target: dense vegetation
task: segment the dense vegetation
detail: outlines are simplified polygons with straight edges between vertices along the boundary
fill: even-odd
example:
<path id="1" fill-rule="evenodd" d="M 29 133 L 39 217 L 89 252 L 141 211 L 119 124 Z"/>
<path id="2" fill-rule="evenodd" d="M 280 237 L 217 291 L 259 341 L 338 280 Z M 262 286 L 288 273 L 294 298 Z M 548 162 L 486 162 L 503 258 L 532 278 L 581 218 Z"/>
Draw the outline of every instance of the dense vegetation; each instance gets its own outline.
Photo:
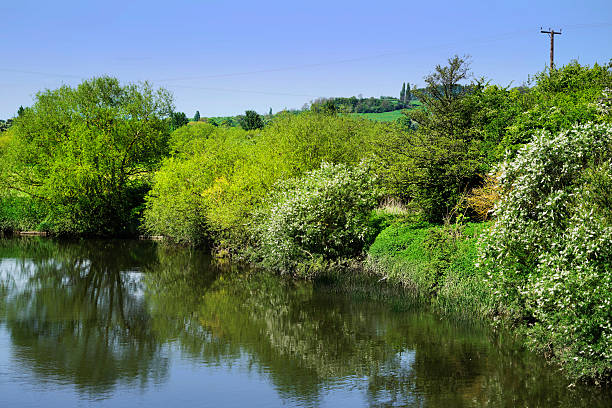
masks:
<path id="1" fill-rule="evenodd" d="M 574 62 L 553 71 L 537 74 L 530 86 L 506 89 L 472 77 L 467 59 L 455 56 L 426 76 L 424 89 L 403 88 L 399 103 L 415 96 L 422 108 L 406 110 L 398 121 L 379 123 L 345 113 L 357 111 L 359 98 L 317 100 L 307 112 L 261 116 L 250 110 L 237 120 L 241 128 L 209 121 L 191 122 L 172 111 L 170 96 L 145 85 L 122 86 L 112 78 L 92 79 L 75 88 L 66 87 L 38 94 L 33 106 L 24 110 L 7 132 L 0 133 L 1 175 L 0 227 L 12 229 L 35 228 L 64 233 L 116 234 L 136 229 L 137 223 L 148 234 L 164 236 L 180 244 L 210 244 L 220 256 L 234 256 L 276 271 L 310 277 L 366 257 L 368 269 L 410 287 L 444 311 L 461 310 L 466 315 L 475 313 L 514 325 L 527 334 L 532 346 L 559 361 L 572 377 L 603 381 L 612 379 L 611 270 L 612 235 L 610 92 L 612 85 L 612 65 L 587 67 Z"/>
<path id="2" fill-rule="evenodd" d="M 167 121 L 172 109 L 172 99 L 166 91 L 154 91 L 148 84 L 121 86 L 116 79 L 102 77 L 86 81 L 75 88 L 66 86 L 37 94 L 35 103 L 16 119 L 7 136 L 10 140 L 4 145 L 0 162 L 2 212 L 0 222 L 5 227 L 22 227 L 39 228 L 64 233 L 120 233 L 136 229 L 143 194 L 148 188 L 148 176 L 166 153 L 169 128 Z"/>

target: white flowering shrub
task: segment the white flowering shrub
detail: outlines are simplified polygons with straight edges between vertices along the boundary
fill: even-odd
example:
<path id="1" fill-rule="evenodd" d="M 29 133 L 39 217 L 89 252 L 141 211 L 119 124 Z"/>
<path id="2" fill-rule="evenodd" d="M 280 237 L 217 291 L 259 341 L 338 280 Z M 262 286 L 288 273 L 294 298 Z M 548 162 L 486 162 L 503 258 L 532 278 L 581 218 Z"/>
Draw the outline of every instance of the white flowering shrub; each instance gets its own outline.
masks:
<path id="1" fill-rule="evenodd" d="M 585 124 L 554 136 L 542 132 L 530 143 L 521 149 L 515 159 L 502 164 L 500 180 L 503 188 L 502 198 L 495 210 L 497 221 L 481 243 L 479 265 L 486 273 L 487 281 L 500 312 L 509 316 L 525 326 L 533 346 L 553 356 L 567 367 L 569 373 L 577 377 L 596 379 L 610 379 L 612 372 L 612 209 L 610 204 L 612 187 L 612 125 Z"/>
<path id="2" fill-rule="evenodd" d="M 309 172 L 300 178 L 288 180 L 278 184 L 268 198 L 263 210 L 256 215 L 253 227 L 254 237 L 256 244 L 255 252 L 262 265 L 279 271 L 305 275 L 309 275 L 330 261 L 359 254 L 367 240 L 371 237 L 370 214 L 378 202 L 378 189 L 367 165 L 352 167 L 347 165 L 323 163 L 320 168 Z"/>

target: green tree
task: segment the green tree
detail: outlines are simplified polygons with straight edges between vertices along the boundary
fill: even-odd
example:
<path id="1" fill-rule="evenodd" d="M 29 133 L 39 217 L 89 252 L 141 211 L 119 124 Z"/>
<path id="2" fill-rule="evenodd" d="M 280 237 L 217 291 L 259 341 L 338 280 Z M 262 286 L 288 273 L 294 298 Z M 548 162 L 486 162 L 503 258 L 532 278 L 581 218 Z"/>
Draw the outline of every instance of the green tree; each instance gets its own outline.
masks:
<path id="1" fill-rule="evenodd" d="M 67 86 L 38 93 L 33 106 L 25 110 L 24 115 L 15 120 L 10 141 L 0 159 L 0 184 L 5 188 L 39 202 L 44 208 L 47 228 L 58 232 L 79 233 L 118 233 L 135 227 L 144 194 L 148 187 L 148 175 L 167 151 L 168 119 L 172 110 L 172 96 L 164 89 L 154 90 L 149 83 L 122 86 L 116 78 L 98 77 L 83 82 L 75 88 Z"/>
<path id="2" fill-rule="evenodd" d="M 241 127 L 245 130 L 254 130 L 263 128 L 264 124 L 263 119 L 258 113 L 252 110 L 247 110 L 244 116 L 239 117 L 239 122 Z"/>
<path id="3" fill-rule="evenodd" d="M 400 102 L 403 103 L 405 102 L 406 88 L 406 83 L 403 83 L 402 88 L 400 92 Z"/>
<path id="4" fill-rule="evenodd" d="M 200 120 L 200 112 L 198 111 L 196 111 L 194 115 L 194 116 L 193 120 L 197 122 L 198 121 Z"/>
<path id="5" fill-rule="evenodd" d="M 412 98 L 412 94 L 410 88 L 410 83 L 407 83 L 404 95 L 404 100 L 402 101 L 406 104 L 409 104 Z"/>
<path id="6" fill-rule="evenodd" d="M 329 115 L 336 115 L 338 112 L 338 107 L 333 99 L 328 99 L 326 100 L 322 100 L 318 102 L 312 103 L 311 110 L 314 112 Z"/>
<path id="7" fill-rule="evenodd" d="M 22 117 L 24 115 L 25 111 L 26 110 L 22 107 L 24 106 L 20 106 L 17 112 L 17 116 L 20 117 Z"/>
<path id="8" fill-rule="evenodd" d="M 420 209 L 427 220 L 438 223 L 453 210 L 462 192 L 470 189 L 480 181 L 479 174 L 487 171 L 480 159 L 480 151 L 469 130 L 474 107 L 465 103 L 465 97 L 476 85 L 467 86 L 460 83 L 470 77 L 468 60 L 464 57 L 454 56 L 448 60 L 448 66 L 437 65 L 433 73 L 425 77 L 427 88 L 417 94 L 426 109 L 410 110 L 405 113 L 417 130 L 398 131 L 382 142 L 380 154 L 383 161 L 383 171 L 387 171 L 386 177 L 394 194 L 414 204 Z"/>
<path id="9" fill-rule="evenodd" d="M 170 124 L 171 130 L 175 130 L 189 123 L 189 120 L 184 112 L 173 112 L 171 115 L 171 120 Z"/>

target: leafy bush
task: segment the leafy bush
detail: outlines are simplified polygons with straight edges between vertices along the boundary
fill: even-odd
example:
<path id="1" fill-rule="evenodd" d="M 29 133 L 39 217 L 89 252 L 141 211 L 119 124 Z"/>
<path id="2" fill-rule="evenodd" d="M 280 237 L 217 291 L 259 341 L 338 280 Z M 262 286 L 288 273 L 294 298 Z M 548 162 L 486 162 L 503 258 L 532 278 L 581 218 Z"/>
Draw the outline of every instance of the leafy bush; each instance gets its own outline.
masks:
<path id="1" fill-rule="evenodd" d="M 354 256 L 361 252 L 370 232 L 370 213 L 378 202 L 377 189 L 367 166 L 351 167 L 347 165 L 323 163 L 320 168 L 306 173 L 303 177 L 292 179 L 279 183 L 267 199 L 266 205 L 256 217 L 253 228 L 256 245 L 256 252 L 262 265 L 282 272 L 293 272 L 304 275 L 312 274 L 312 267 L 338 258 Z"/>
<path id="2" fill-rule="evenodd" d="M 566 366 L 573 376 L 588 378 L 608 378 L 612 372 L 612 233 L 610 198 L 612 184 L 610 175 L 612 156 L 612 126 L 588 124 L 578 126 L 554 136 L 544 131 L 535 136 L 533 141 L 520 150 L 514 160 L 504 163 L 501 169 L 500 181 L 503 188 L 502 198 L 496 209 L 497 220 L 490 233 L 483 241 L 479 262 L 487 275 L 487 281 L 500 312 L 525 325 L 534 347 L 550 354 Z"/>
<path id="3" fill-rule="evenodd" d="M 554 133 L 569 129 L 576 124 L 585 124 L 589 122 L 599 121 L 597 102 L 604 89 L 612 87 L 612 65 L 603 66 L 595 64 L 591 67 L 573 61 L 568 64 L 552 71 L 545 71 L 538 74 L 534 77 L 535 86 L 515 99 L 513 110 L 520 109 L 518 113 L 509 118 L 505 125 L 506 131 L 497 149 L 498 158 L 502 159 L 507 150 L 516 153 L 523 144 L 530 142 L 538 130 L 544 130 Z"/>
<path id="4" fill-rule="evenodd" d="M 47 229 L 43 222 L 44 214 L 38 202 L 27 197 L 11 195 L 5 195 L 0 198 L 0 231 L 31 230 L 35 229 L 42 230 Z"/>
<path id="5" fill-rule="evenodd" d="M 161 167 L 154 175 L 152 188 L 147 196 L 143 222 L 145 230 L 154 235 L 164 235 L 179 243 L 200 244 L 210 238 L 211 223 L 209 213 L 215 209 L 219 196 L 227 184 L 237 164 L 247 160 L 252 150 L 248 149 L 249 144 L 245 143 L 245 132 L 240 128 L 217 127 L 207 124 L 198 124 L 195 126 L 185 126 L 172 133 L 170 143 L 173 149 L 173 155 L 162 163 Z"/>

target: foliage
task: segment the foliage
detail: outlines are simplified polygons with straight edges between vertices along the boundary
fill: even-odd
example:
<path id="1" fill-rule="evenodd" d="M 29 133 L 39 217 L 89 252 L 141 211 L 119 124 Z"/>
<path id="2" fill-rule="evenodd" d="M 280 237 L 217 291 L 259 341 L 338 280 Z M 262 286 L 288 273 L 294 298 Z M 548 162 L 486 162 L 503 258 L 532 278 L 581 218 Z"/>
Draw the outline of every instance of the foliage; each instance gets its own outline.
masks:
<path id="1" fill-rule="evenodd" d="M 245 133 L 242 129 L 234 128 L 215 127 L 209 124 L 199 123 L 176 130 L 171 136 L 172 156 L 163 161 L 161 168 L 154 174 L 153 187 L 146 199 L 146 208 L 144 214 L 144 228 L 154 235 L 163 235 L 172 238 L 175 242 L 195 244 L 203 243 L 207 238 L 208 230 L 206 220 L 206 215 L 220 191 L 227 184 L 227 177 L 231 175 L 234 165 L 242 159 L 248 159 L 248 150 L 243 144 L 246 138 Z"/>
<path id="2" fill-rule="evenodd" d="M 252 110 L 247 110 L 244 116 L 240 116 L 237 118 L 238 122 L 243 129 L 248 131 L 251 130 L 255 130 L 263 128 L 264 124 L 263 119 L 258 113 Z"/>
<path id="3" fill-rule="evenodd" d="M 200 120 L 200 112 L 197 110 L 194 115 L 193 120 L 196 122 Z"/>
<path id="4" fill-rule="evenodd" d="M 474 267 L 477 256 L 477 239 L 488 227 L 489 223 L 438 226 L 422 222 L 418 223 L 409 222 L 394 222 L 379 234 L 368 250 L 367 267 L 393 281 L 401 283 L 413 291 L 416 296 L 427 298 L 430 302 L 439 307 L 440 312 L 469 315 L 485 307 L 487 297 L 480 272 Z"/>
<path id="5" fill-rule="evenodd" d="M 264 207 L 255 218 L 253 227 L 257 254 L 262 265 L 268 268 L 283 272 L 295 272 L 299 266 L 299 273 L 309 275 L 308 266 L 345 257 L 355 256 L 360 253 L 370 234 L 369 214 L 378 202 L 377 190 L 373 179 L 367 166 L 352 167 L 341 164 L 333 165 L 324 162 L 320 168 L 309 172 L 299 178 L 287 180 L 277 185 L 267 199 Z"/>
<path id="6" fill-rule="evenodd" d="M 154 91 L 149 84 L 121 86 L 117 79 L 101 77 L 85 81 L 75 88 L 67 86 L 37 94 L 34 105 L 24 111 L 22 117 L 16 119 L 11 132 L 11 138 L 0 160 L 0 180 L 2 187 L 13 193 L 17 192 L 37 202 L 35 206 L 44 210 L 46 226 L 53 231 L 71 233 L 119 233 L 135 227 L 138 208 L 148 184 L 147 173 L 153 169 L 167 150 L 168 120 L 172 105 L 171 96 L 164 90 Z"/>
<path id="7" fill-rule="evenodd" d="M 482 185 L 473 189 L 466 198 L 466 205 L 476 213 L 479 219 L 484 221 L 490 218 L 493 213 L 495 204 L 500 200 L 500 191 L 501 189 L 498 180 L 499 175 L 495 174 L 484 176 L 484 181 Z"/>
<path id="8" fill-rule="evenodd" d="M 475 108 L 466 103 L 466 98 L 478 85 L 463 86 L 458 82 L 469 78 L 469 67 L 467 59 L 456 56 L 448 60 L 448 66 L 437 66 L 435 72 L 425 78 L 427 88 L 417 94 L 425 109 L 405 111 L 410 122 L 416 124 L 416 129 L 412 129 L 412 125 L 406 126 L 398 123 L 397 130 L 379 144 L 377 153 L 381 171 L 391 193 L 406 202 L 411 201 L 419 208 L 426 220 L 433 222 L 439 222 L 452 211 L 462 194 L 478 184 L 481 180 L 479 175 L 488 171 L 487 163 L 482 160 L 483 153 L 479 148 L 481 143 L 469 132 L 470 120 Z"/>
<path id="9" fill-rule="evenodd" d="M 46 227 L 42 222 L 44 215 L 43 209 L 41 204 L 35 200 L 24 196 L 4 194 L 0 199 L 0 231 L 31 230 L 40 230 Z"/>
<path id="10" fill-rule="evenodd" d="M 319 98 L 311 102 L 310 109 L 316 111 L 327 104 L 326 110 L 330 110 L 330 104 L 334 106 L 334 111 L 346 113 L 379 113 L 388 112 L 405 108 L 410 108 L 410 100 L 408 99 L 404 102 L 400 99 L 389 96 L 382 96 L 379 98 L 369 97 L 371 98 L 354 97 L 343 97 Z"/>
<path id="11" fill-rule="evenodd" d="M 612 87 L 612 63 L 605 66 L 596 64 L 592 67 L 580 65 L 576 60 L 551 72 L 547 71 L 537 74 L 534 78 L 535 86 L 520 98 L 519 104 L 512 109 L 519 111 L 510 122 L 506 122 L 506 131 L 497 150 L 499 159 L 503 159 L 507 149 L 514 154 L 523 144 L 530 142 L 532 137 L 539 130 L 545 130 L 554 133 L 571 128 L 573 125 L 599 121 L 598 110 L 596 102 L 604 89 Z"/>
<path id="12" fill-rule="evenodd" d="M 11 126 L 13 121 L 13 119 L 9 119 L 7 120 L 0 120 L 0 133 L 7 131 Z"/>
<path id="13" fill-rule="evenodd" d="M 180 127 L 171 133 L 168 144 L 171 153 L 179 153 L 189 149 L 191 142 L 195 140 L 200 140 L 208 138 L 215 130 L 215 126 L 211 124 L 203 122 L 191 122 L 186 126 Z"/>
<path id="14" fill-rule="evenodd" d="M 612 276 L 609 272 L 612 268 L 612 208 L 610 204 L 612 149 L 612 128 L 608 125 L 586 124 L 561 132 L 555 136 L 543 131 L 534 136 L 533 141 L 518 151 L 515 159 L 505 162 L 501 168 L 502 199 L 496 209 L 497 221 L 484 241 L 479 261 L 488 277 L 487 281 L 500 312 L 525 325 L 534 347 L 553 355 L 556 360 L 564 364 L 572 376 L 596 379 L 609 377 L 612 372 Z"/>
<path id="15" fill-rule="evenodd" d="M 246 227 L 252 215 L 277 181 L 297 177 L 320 166 L 322 162 L 356 164 L 371 151 L 369 141 L 384 135 L 387 130 L 374 122 L 307 112 L 299 115 L 287 114 L 279 116 L 258 134 L 252 135 L 241 129 L 221 127 L 214 128 L 206 139 L 195 139 L 182 145 L 155 175 L 153 188 L 147 199 L 147 208 L 145 212 L 145 226 L 149 232 L 168 236 L 180 242 L 193 243 L 201 242 L 212 235 L 219 244 L 221 240 L 230 240 L 234 246 L 246 237 Z M 171 143 L 174 147 L 178 135 L 174 133 Z"/>
<path id="16" fill-rule="evenodd" d="M 174 112 L 171 114 L 170 121 L 170 126 L 171 130 L 175 130 L 179 128 L 188 124 L 189 120 L 184 112 Z"/>
<path id="17" fill-rule="evenodd" d="M 324 100 L 326 101 L 322 101 L 319 103 L 315 103 L 311 105 L 311 110 L 318 113 L 330 115 L 334 115 L 338 113 L 339 109 L 333 100 Z"/>

